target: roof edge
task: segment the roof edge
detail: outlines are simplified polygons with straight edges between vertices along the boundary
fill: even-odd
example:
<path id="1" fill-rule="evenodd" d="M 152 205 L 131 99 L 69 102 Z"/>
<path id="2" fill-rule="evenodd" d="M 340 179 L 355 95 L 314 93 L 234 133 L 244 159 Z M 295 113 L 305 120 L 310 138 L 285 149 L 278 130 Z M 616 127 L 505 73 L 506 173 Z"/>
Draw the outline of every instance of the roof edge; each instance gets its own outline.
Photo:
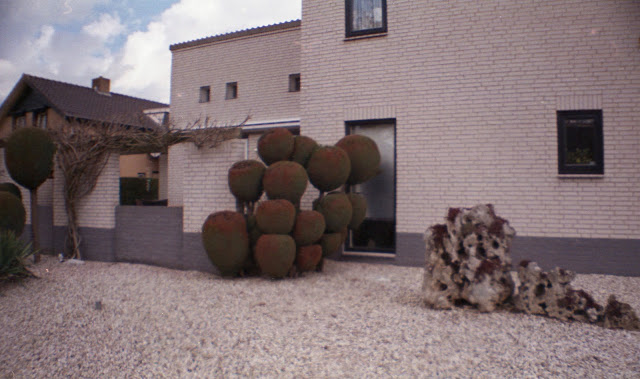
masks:
<path id="1" fill-rule="evenodd" d="M 170 45 L 170 51 L 174 51 L 216 42 L 251 36 L 272 32 L 285 30 L 300 27 L 301 23 L 301 19 L 289 21 L 252 28 L 237 31 L 198 39 Z"/>

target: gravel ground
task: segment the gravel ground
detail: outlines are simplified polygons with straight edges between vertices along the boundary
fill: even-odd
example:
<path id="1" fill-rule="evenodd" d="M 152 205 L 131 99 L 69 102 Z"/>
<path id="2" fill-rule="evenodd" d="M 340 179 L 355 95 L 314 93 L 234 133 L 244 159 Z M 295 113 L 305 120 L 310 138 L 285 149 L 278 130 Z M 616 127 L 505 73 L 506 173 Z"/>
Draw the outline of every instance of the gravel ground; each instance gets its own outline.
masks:
<path id="1" fill-rule="evenodd" d="M 210 274 L 122 263 L 59 263 L 52 257 L 47 257 L 32 269 L 40 278 L 0 286 L 0 377 L 154 377 L 443 377 L 640 377 L 640 332 L 610 330 L 587 324 L 567 323 L 541 317 L 503 312 L 484 314 L 467 308 L 441 312 L 423 307 L 419 298 L 423 269 L 382 265 L 327 261 L 324 273 L 312 273 L 296 279 L 274 281 L 262 278 L 223 279 Z M 579 274 L 573 285 L 591 292 L 599 303 L 604 303 L 609 293 L 617 294 L 619 300 L 630 303 L 637 312 L 640 308 L 640 278 Z"/>

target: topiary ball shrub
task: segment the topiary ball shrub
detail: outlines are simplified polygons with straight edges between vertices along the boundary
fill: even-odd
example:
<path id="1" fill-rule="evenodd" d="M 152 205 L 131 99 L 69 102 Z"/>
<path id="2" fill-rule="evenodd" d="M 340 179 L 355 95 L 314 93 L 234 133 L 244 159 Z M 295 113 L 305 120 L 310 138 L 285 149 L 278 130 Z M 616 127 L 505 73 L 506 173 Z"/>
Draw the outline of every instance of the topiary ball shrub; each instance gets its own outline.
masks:
<path id="1" fill-rule="evenodd" d="M 300 135 L 294 137 L 294 148 L 290 160 L 294 161 L 306 167 L 312 153 L 318 146 L 315 140 L 309 137 Z"/>
<path id="2" fill-rule="evenodd" d="M 48 133 L 42 129 L 34 127 L 21 127 L 13 132 L 9 137 L 6 143 L 5 150 L 5 164 L 13 180 L 22 186 L 30 190 L 35 190 L 48 178 L 53 168 L 53 159 L 56 149 L 56 147 Z"/>
<path id="3" fill-rule="evenodd" d="M 255 248 L 255 259 L 262 273 L 273 278 L 283 278 L 288 274 L 294 262 L 296 255 L 296 246 L 292 237 L 288 235 L 274 234 L 264 234 L 259 238 Z"/>
<path id="4" fill-rule="evenodd" d="M 294 149 L 294 136 L 290 131 L 284 128 L 276 128 L 268 131 L 260 137 L 257 144 L 258 154 L 263 161 L 268 165 L 270 165 L 278 161 L 289 159 Z"/>
<path id="5" fill-rule="evenodd" d="M 255 214 L 246 216 L 247 227 L 247 231 L 249 236 L 250 245 L 253 249 L 259 238 L 263 233 L 258 226 Z"/>
<path id="6" fill-rule="evenodd" d="M 351 164 L 351 170 L 347 182 L 349 184 L 359 184 L 367 181 L 377 175 L 380 165 L 380 153 L 376 144 L 372 139 L 366 136 L 354 134 L 343 137 L 336 145 L 342 148 L 348 154 Z"/>
<path id="7" fill-rule="evenodd" d="M 351 220 L 353 212 L 353 209 L 350 201 L 347 195 L 341 192 L 332 192 L 321 198 L 316 204 L 316 211 L 320 212 L 324 217 L 326 225 L 326 231 L 331 233 L 338 232 L 347 227 Z"/>
<path id="8" fill-rule="evenodd" d="M 20 199 L 21 201 L 22 199 L 22 194 L 18 186 L 17 187 L 14 183 L 8 182 L 4 182 L 6 183 L 0 183 L 0 192 L 5 191 L 3 192 L 8 192 L 14 195 Z"/>
<path id="9" fill-rule="evenodd" d="M 318 189 L 323 192 L 326 192 L 334 190 L 345 184 L 350 172 L 351 168 L 349 157 L 345 151 L 341 148 L 336 146 L 326 146 L 317 148 L 312 154 L 307 165 L 307 170 L 310 182 Z"/>
<path id="10" fill-rule="evenodd" d="M 339 232 L 337 233 L 326 233 L 321 237 L 320 244 L 322 248 L 322 257 L 328 257 L 339 251 L 342 246 L 343 242 L 344 244 L 343 234 Z"/>
<path id="11" fill-rule="evenodd" d="M 358 229 L 364 220 L 366 216 L 367 205 L 366 198 L 361 194 L 352 192 L 347 194 L 347 196 L 352 206 L 353 210 L 351 220 L 348 225 L 350 229 L 354 230 Z"/>
<path id="12" fill-rule="evenodd" d="M 297 216 L 292 235 L 297 245 L 300 246 L 310 245 L 316 243 L 322 236 L 326 227 L 324 216 L 320 212 L 314 211 L 300 211 Z"/>
<path id="13" fill-rule="evenodd" d="M 299 272 L 303 272 L 312 271 L 315 269 L 322 258 L 322 246 L 318 244 L 313 244 L 315 245 L 298 246 L 296 254 L 295 264 Z"/>
<path id="14" fill-rule="evenodd" d="M 269 166 L 266 170 L 263 179 L 263 187 L 269 199 L 285 199 L 297 205 L 306 189 L 308 181 L 308 177 L 304 168 L 298 163 L 291 161 L 279 161 Z"/>
<path id="15" fill-rule="evenodd" d="M 241 202 L 254 202 L 260 199 L 263 192 L 262 179 L 266 168 L 263 163 L 255 160 L 245 160 L 234 163 L 228 172 L 228 182 L 231 193 Z"/>
<path id="16" fill-rule="evenodd" d="M 16 196 L 9 192 L 5 191 L 0 191 L 0 230 L 10 231 L 14 232 L 17 236 L 21 235 L 24 229 L 26 218 L 26 212 L 21 200 Z"/>
<path id="17" fill-rule="evenodd" d="M 209 215 L 202 226 L 202 239 L 204 247 L 211 262 L 220 272 L 224 276 L 234 276 L 238 274 L 245 264 L 250 254 L 249 239 L 245 217 L 241 213 L 229 211 L 221 211 Z"/>
<path id="18" fill-rule="evenodd" d="M 294 226 L 296 217 L 296 210 L 294 206 L 290 201 L 282 199 L 277 199 L 275 200 L 267 200 L 260 203 L 257 208 L 255 213 L 257 225 L 261 232 L 265 234 L 289 234 Z"/>

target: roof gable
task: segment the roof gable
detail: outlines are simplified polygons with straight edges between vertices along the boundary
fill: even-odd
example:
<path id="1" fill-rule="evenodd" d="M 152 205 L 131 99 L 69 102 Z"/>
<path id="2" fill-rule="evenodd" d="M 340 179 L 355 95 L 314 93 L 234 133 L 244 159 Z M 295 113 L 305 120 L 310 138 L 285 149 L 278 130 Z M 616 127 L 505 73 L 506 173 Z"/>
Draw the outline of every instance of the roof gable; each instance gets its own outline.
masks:
<path id="1" fill-rule="evenodd" d="M 114 93 L 101 93 L 91 88 L 23 74 L 21 78 L 5 101 L 0 110 L 0 117 L 4 117 L 18 107 L 26 111 L 38 106 L 38 103 L 51 107 L 64 117 L 103 122 L 116 122 L 133 126 L 149 126 L 143 125 L 145 119 L 143 111 L 147 109 L 169 107 L 166 104 Z"/>

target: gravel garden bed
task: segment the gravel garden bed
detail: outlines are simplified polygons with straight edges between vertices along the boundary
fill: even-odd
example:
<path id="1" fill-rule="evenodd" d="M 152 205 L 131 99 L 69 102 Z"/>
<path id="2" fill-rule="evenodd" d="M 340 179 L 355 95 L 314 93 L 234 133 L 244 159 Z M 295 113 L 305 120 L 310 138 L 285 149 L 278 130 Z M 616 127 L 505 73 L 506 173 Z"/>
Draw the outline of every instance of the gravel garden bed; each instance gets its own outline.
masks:
<path id="1" fill-rule="evenodd" d="M 505 312 L 481 313 L 472 309 L 434 310 L 425 307 L 420 299 L 423 269 L 417 268 L 347 262 L 327 261 L 323 273 L 309 273 L 299 278 L 275 281 L 264 278 L 224 279 L 207 273 L 173 270 L 137 264 L 88 262 L 81 264 L 59 263 L 55 258 L 46 256 L 30 269 L 40 278 L 0 285 L 0 377 L 419 377 L 640 377 L 640 332 L 605 329 L 597 326 Z M 611 293 L 640 311 L 640 278 L 579 274 L 572 284 L 591 293 L 601 305 Z"/>

